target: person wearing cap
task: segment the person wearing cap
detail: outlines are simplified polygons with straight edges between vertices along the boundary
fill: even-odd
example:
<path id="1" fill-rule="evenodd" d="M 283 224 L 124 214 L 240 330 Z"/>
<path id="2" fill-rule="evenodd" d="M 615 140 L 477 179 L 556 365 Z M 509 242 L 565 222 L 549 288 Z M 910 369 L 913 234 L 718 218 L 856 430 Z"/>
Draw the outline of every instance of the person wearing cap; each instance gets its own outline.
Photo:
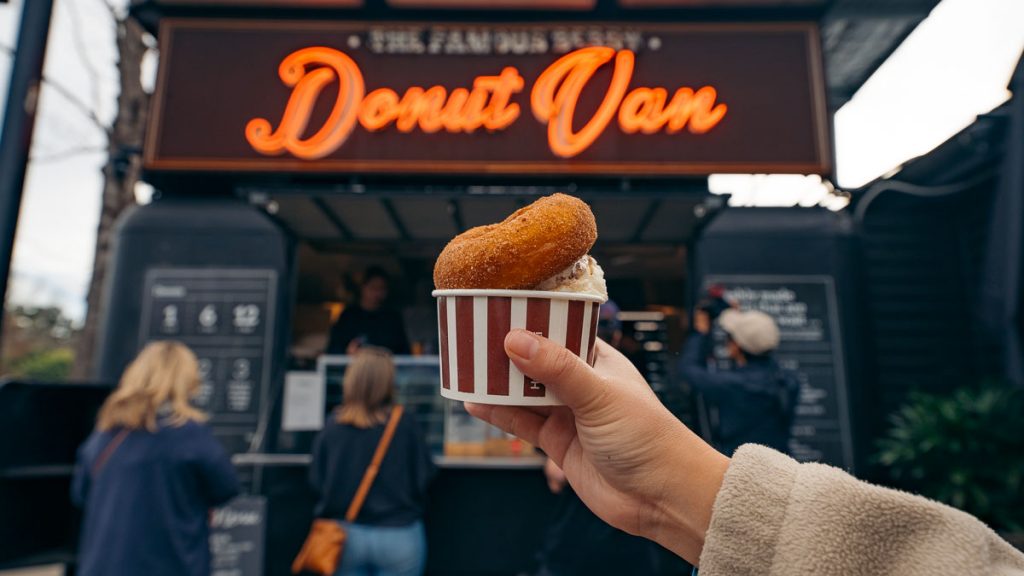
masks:
<path id="1" fill-rule="evenodd" d="M 722 312 L 718 319 L 719 326 L 726 333 L 729 358 L 733 361 L 734 368 L 714 371 L 709 368 L 703 356 L 711 330 L 711 320 L 706 311 L 696 311 L 693 324 L 695 332 L 686 342 L 680 362 L 681 373 L 687 382 L 718 408 L 718 425 L 712 444 L 723 453 L 730 456 L 741 444 L 756 443 L 770 447 L 784 453 L 788 452 L 789 431 L 800 387 L 794 375 L 782 369 L 771 355 L 780 342 L 779 330 L 774 320 L 764 312 L 729 309 Z"/>

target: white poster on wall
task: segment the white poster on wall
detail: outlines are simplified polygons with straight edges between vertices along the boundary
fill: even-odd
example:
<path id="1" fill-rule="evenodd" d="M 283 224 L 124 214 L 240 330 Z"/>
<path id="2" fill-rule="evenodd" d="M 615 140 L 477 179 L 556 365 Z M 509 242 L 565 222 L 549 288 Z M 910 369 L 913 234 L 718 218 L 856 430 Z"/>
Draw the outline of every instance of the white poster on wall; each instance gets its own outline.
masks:
<path id="1" fill-rule="evenodd" d="M 325 381 L 322 374 L 315 372 L 302 372 L 297 371 L 286 373 L 283 404 L 282 429 L 286 431 L 299 431 L 320 430 L 324 424 L 325 400 Z"/>

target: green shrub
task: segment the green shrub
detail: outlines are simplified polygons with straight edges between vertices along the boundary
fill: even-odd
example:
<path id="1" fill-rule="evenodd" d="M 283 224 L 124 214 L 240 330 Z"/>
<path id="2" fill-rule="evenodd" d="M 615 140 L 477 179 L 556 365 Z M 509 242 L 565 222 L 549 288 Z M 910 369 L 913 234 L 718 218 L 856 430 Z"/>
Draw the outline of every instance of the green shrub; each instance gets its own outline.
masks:
<path id="1" fill-rule="evenodd" d="M 10 372 L 12 376 L 25 379 L 52 382 L 67 380 L 74 362 L 74 350 L 65 347 L 36 352 L 16 360 L 12 363 Z"/>
<path id="2" fill-rule="evenodd" d="M 996 529 L 1019 532 L 1024 530 L 1024 390 L 988 384 L 983 386 L 962 388 L 946 395 L 912 393 L 906 404 L 890 417 L 891 427 L 880 442 L 876 461 L 883 466 L 893 485 L 946 503 L 974 515 Z"/>

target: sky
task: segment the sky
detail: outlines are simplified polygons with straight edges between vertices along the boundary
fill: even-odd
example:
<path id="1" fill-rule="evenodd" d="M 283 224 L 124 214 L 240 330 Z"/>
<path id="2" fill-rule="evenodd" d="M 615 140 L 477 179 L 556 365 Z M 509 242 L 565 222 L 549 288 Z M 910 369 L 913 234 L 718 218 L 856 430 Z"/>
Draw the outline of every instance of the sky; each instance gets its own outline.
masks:
<path id="1" fill-rule="evenodd" d="M 834 120 L 838 187 L 855 188 L 889 172 L 911 158 L 924 154 L 1006 99 L 1008 80 L 1024 46 L 1024 0 L 944 0 L 838 114 Z M 92 262 L 102 183 L 100 171 L 104 161 L 102 131 L 50 86 L 43 88 L 19 224 L 8 297 L 11 303 L 61 306 L 70 317 L 81 321 Z M 80 97 L 106 125 L 114 116 L 117 87 L 113 23 L 102 0 L 56 0 L 44 75 Z M 836 210 L 845 202 L 830 195 L 818 176 L 713 175 L 709 183 L 715 193 L 730 193 L 732 205 L 825 205 Z M 13 48 L 23 0 L 0 4 L 0 111 L 6 96 Z M 140 186 L 139 196 L 146 197 L 146 189 Z M 94 151 L 66 154 L 83 148 Z M 120 7 L 125 0 L 113 0 Z"/>
<path id="2" fill-rule="evenodd" d="M 78 154 L 61 159 L 62 153 L 77 148 L 100 148 L 105 145 L 104 135 L 95 125 L 52 88 L 44 87 L 41 94 L 30 158 L 38 159 L 29 164 L 18 225 L 8 298 L 10 302 L 37 305 L 58 304 L 73 318 L 82 319 L 85 309 L 84 298 L 91 272 L 102 185 L 101 169 L 106 155 L 100 151 Z M 118 89 L 115 62 L 114 30 L 110 15 L 100 0 L 55 0 L 44 74 L 83 99 L 105 125 L 112 121 Z M 9 4 L 0 4 L 0 46 L 7 48 L 15 46 L 22 0 L 14 0 Z M 5 103 L 12 61 L 9 53 L 0 47 L 0 103 Z"/>

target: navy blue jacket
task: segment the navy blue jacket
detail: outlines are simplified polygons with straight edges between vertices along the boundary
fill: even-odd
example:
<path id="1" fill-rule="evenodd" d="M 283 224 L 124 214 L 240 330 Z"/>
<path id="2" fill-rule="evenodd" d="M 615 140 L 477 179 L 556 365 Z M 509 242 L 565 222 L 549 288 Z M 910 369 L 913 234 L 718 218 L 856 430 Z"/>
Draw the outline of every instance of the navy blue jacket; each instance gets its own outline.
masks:
<path id="1" fill-rule="evenodd" d="M 751 357 L 745 366 L 738 366 L 730 370 L 709 371 L 703 354 L 708 336 L 694 332 L 686 342 L 680 362 L 681 373 L 688 383 L 718 408 L 719 423 L 712 439 L 714 447 L 729 457 L 743 443 L 758 443 L 788 454 L 789 431 L 798 397 L 799 385 L 792 373 L 781 369 L 772 357 Z"/>
<path id="2" fill-rule="evenodd" d="M 434 465 L 415 418 L 411 411 L 405 411 L 397 424 L 395 433 L 355 523 L 377 526 L 405 526 L 422 519 L 429 484 L 435 473 Z M 337 423 L 332 415 L 313 443 L 309 481 L 319 497 L 314 514 L 320 518 L 343 519 L 385 430 L 385 423 L 365 429 L 357 428 L 351 425 Z"/>
<path id="3" fill-rule="evenodd" d="M 191 422 L 177 427 L 161 425 L 156 433 L 138 429 L 129 433 L 93 477 L 94 463 L 119 430 L 92 433 L 79 449 L 72 486 L 72 501 L 84 510 L 77 574 L 81 576 L 207 576 L 210 572 L 208 517 L 210 509 L 226 502 L 239 492 L 238 480 L 227 454 L 206 426 Z"/>

